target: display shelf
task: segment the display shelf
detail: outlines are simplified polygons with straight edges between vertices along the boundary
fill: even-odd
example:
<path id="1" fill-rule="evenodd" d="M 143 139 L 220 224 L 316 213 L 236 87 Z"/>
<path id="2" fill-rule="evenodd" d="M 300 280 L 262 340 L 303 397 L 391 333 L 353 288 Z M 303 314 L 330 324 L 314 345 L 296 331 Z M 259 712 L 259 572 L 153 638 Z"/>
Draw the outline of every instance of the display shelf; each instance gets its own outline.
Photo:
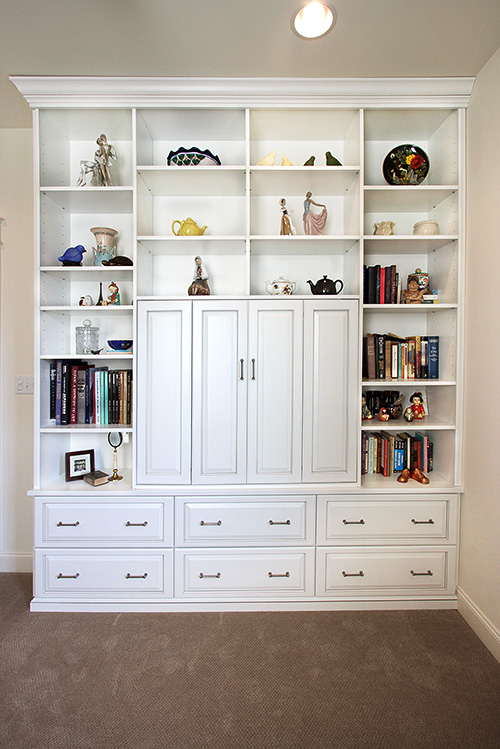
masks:
<path id="1" fill-rule="evenodd" d="M 367 313 L 372 311 L 377 313 L 398 314 L 402 313 L 407 314 L 426 314 L 440 312 L 447 310 L 456 310 L 458 306 L 457 304 L 437 302 L 430 304 L 364 304 L 363 308 Z"/>
<path id="2" fill-rule="evenodd" d="M 384 422 L 379 420 L 375 415 L 373 420 L 363 421 L 361 427 L 362 431 L 369 432 L 378 432 L 382 431 L 397 432 L 405 432 L 409 430 L 426 430 L 455 430 L 457 425 L 453 422 L 445 421 L 437 418 L 427 417 L 423 420 L 419 421 L 408 422 L 403 419 L 394 420 L 394 418 Z"/>
<path id="3" fill-rule="evenodd" d="M 402 255 L 425 255 L 433 253 L 437 251 L 444 246 L 456 241 L 459 237 L 455 235 L 394 235 L 390 236 L 376 235 L 370 234 L 363 237 L 364 241 L 365 257 L 371 257 L 380 254 L 387 255 L 391 254 Z"/>

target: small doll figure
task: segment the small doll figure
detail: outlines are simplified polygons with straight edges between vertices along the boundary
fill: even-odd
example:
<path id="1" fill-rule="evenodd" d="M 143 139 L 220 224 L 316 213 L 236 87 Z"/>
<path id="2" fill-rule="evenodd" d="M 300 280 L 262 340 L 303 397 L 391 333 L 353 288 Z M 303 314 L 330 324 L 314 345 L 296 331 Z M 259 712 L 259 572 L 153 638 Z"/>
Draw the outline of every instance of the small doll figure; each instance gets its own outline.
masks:
<path id="1" fill-rule="evenodd" d="M 280 201 L 280 206 L 282 213 L 280 231 L 280 235 L 296 235 L 297 231 L 293 225 L 288 210 L 286 206 L 286 199 L 282 198 Z"/>
<path id="2" fill-rule="evenodd" d="M 369 409 L 366 403 L 366 400 L 364 395 L 362 395 L 362 420 L 369 420 L 373 419 L 373 415 Z"/>
<path id="3" fill-rule="evenodd" d="M 415 276 L 408 276 L 408 289 L 402 291 L 402 300 L 404 304 L 421 304 L 423 301 L 423 297 L 425 293 L 425 289 L 420 288 L 418 278 Z"/>
<path id="4" fill-rule="evenodd" d="M 113 280 L 108 287 L 110 294 L 108 297 L 108 305 L 120 305 L 120 299 L 119 288 Z"/>
<path id="5" fill-rule="evenodd" d="M 411 422 L 414 420 L 415 416 L 411 406 L 406 408 L 403 415 L 406 422 Z"/>
<path id="6" fill-rule="evenodd" d="M 384 407 L 381 407 L 378 413 L 378 419 L 383 422 L 389 421 L 390 415 L 386 407 L 382 406 Z"/>
<path id="7" fill-rule="evenodd" d="M 208 275 L 200 257 L 196 255 L 195 260 L 195 269 L 192 282 L 188 289 L 188 295 L 210 295 L 210 289 L 208 283 Z"/>
<path id="8" fill-rule="evenodd" d="M 410 407 L 413 413 L 415 419 L 423 419 L 425 416 L 425 411 L 422 393 L 420 392 L 416 392 L 411 395 L 409 400 L 412 404 Z"/>

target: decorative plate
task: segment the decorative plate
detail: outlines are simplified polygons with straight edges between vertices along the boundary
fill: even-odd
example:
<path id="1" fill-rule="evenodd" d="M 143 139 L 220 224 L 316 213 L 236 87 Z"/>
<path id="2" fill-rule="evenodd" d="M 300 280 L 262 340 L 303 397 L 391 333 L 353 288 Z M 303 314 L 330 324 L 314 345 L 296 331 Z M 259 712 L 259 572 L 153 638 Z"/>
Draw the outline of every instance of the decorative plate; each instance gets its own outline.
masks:
<path id="1" fill-rule="evenodd" d="M 396 147 L 389 152 L 385 158 L 383 164 L 383 175 L 386 181 L 392 185 L 418 185 L 422 183 L 427 176 L 430 166 L 429 159 L 427 155 L 420 147 L 409 144 L 404 144 Z"/>
<path id="2" fill-rule="evenodd" d="M 194 146 L 188 149 L 182 147 L 175 151 L 170 151 L 167 158 L 167 165 L 190 166 L 195 166 L 200 164 L 204 166 L 217 165 L 221 165 L 221 162 L 218 156 L 214 155 L 207 149 L 203 151 Z"/>

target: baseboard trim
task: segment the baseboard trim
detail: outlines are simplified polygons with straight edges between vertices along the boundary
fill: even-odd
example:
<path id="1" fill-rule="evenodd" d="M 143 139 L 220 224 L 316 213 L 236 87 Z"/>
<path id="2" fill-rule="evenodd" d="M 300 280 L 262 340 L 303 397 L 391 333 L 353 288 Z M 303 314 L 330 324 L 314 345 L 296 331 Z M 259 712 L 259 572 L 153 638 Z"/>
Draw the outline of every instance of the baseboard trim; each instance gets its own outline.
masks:
<path id="1" fill-rule="evenodd" d="M 24 573 L 32 573 L 33 569 L 33 558 L 31 554 L 24 554 L 14 553 L 10 554 L 6 553 L 0 553 L 0 572 L 13 573 L 19 572 Z"/>
<path id="2" fill-rule="evenodd" d="M 457 589 L 457 595 L 458 611 L 476 634 L 496 659 L 500 662 L 500 631 L 466 593 L 460 586 Z"/>

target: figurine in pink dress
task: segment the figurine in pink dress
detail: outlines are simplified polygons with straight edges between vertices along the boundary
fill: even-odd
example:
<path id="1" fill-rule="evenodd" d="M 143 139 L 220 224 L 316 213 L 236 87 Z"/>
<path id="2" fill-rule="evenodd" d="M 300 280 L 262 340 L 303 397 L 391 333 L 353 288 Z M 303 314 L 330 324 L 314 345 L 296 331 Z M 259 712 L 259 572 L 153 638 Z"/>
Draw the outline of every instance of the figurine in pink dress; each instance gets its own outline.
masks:
<path id="1" fill-rule="evenodd" d="M 327 218 L 327 209 L 325 205 L 319 204 L 312 200 L 312 194 L 309 190 L 304 201 L 304 211 L 303 216 L 304 230 L 306 235 L 323 235 Z M 320 213 L 318 214 L 313 213 L 311 209 L 311 204 L 322 209 Z"/>

